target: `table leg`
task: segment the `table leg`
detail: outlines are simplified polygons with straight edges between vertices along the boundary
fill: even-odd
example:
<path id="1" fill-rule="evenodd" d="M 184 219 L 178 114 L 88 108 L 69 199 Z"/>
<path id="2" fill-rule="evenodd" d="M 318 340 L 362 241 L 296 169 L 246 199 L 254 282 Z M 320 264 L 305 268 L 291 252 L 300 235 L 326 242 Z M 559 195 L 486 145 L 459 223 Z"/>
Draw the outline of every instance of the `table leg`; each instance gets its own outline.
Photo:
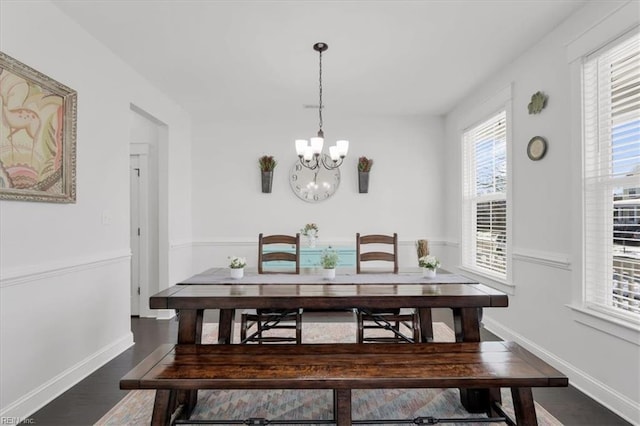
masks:
<path id="1" fill-rule="evenodd" d="M 178 340 L 178 344 L 201 344 L 203 316 L 204 309 L 181 309 L 179 313 Z"/>
<path id="2" fill-rule="evenodd" d="M 334 421 L 336 422 L 336 426 L 350 426 L 352 422 L 351 389 L 333 389 L 334 401 Z"/>
<path id="3" fill-rule="evenodd" d="M 181 309 L 179 313 L 178 340 L 178 344 L 200 344 L 202 337 L 202 328 L 204 309 Z M 178 405 L 182 404 L 184 409 L 180 417 L 188 420 L 197 402 L 197 390 L 182 390 L 177 392 L 177 396 L 176 401 Z"/>
<path id="4" fill-rule="evenodd" d="M 219 315 L 219 325 L 218 344 L 231 344 L 232 340 L 233 330 L 233 326 L 235 314 L 235 309 L 221 309 Z"/>
<path id="5" fill-rule="evenodd" d="M 494 406 L 497 402 L 501 407 L 502 403 L 501 390 L 500 388 L 489 388 L 490 400 L 490 410 L 489 417 L 501 417 L 503 414 L 497 411 Z"/>
<path id="6" fill-rule="evenodd" d="M 453 308 L 454 323 L 456 342 L 480 342 L 480 326 L 481 308 L 474 308 Z M 460 388 L 460 399 L 462 404 L 469 413 L 489 413 L 490 409 L 490 396 L 489 389 L 466 389 Z"/>
<path id="7" fill-rule="evenodd" d="M 531 388 L 512 388 L 511 390 L 515 414 L 516 416 L 516 422 L 518 425 L 529 426 L 537 425 L 537 418 Z"/>
<path id="8" fill-rule="evenodd" d="M 171 424 L 171 417 L 175 407 L 175 391 L 167 390 L 156 390 L 156 394 L 153 408 L 151 424 L 153 426 L 167 426 Z"/>
<path id="9" fill-rule="evenodd" d="M 480 308 L 453 308 L 454 324 L 456 340 L 458 342 L 480 342 Z"/>
<path id="10" fill-rule="evenodd" d="M 418 313 L 420 325 L 420 341 L 424 343 L 433 341 L 433 334 L 432 315 L 431 308 L 419 308 Z"/>

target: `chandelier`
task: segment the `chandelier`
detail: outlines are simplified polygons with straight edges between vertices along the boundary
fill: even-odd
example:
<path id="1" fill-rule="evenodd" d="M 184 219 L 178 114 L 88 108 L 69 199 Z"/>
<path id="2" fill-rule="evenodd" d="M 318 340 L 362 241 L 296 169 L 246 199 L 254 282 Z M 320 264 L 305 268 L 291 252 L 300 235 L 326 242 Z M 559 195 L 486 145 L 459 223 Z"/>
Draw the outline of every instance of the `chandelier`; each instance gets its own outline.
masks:
<path id="1" fill-rule="evenodd" d="M 329 170 L 339 168 L 347 154 L 349 143 L 347 140 L 338 140 L 335 146 L 329 147 L 329 156 L 332 161 L 326 161 L 325 156 L 321 156 L 324 142 L 323 124 L 322 81 L 322 53 L 328 49 L 328 44 L 319 42 L 313 45 L 313 49 L 319 53 L 319 105 L 318 109 L 319 115 L 319 129 L 316 137 L 313 137 L 308 141 L 304 139 L 299 139 L 295 141 L 295 148 L 301 164 L 308 169 L 314 170 L 321 166 Z"/>

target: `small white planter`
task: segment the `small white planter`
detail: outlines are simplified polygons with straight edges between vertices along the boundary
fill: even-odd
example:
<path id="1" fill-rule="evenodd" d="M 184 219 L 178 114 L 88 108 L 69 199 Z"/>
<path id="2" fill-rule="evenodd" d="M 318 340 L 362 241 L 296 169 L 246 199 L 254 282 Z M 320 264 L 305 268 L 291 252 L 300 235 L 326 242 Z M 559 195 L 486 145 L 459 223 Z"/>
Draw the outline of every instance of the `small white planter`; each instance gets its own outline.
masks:
<path id="1" fill-rule="evenodd" d="M 436 277 L 436 269 L 422 268 L 423 274 L 423 276 L 428 278 L 432 278 Z"/>
<path id="2" fill-rule="evenodd" d="M 317 236 L 315 235 L 308 235 L 307 238 L 308 247 L 311 248 L 315 248 L 316 246 Z"/>
<path id="3" fill-rule="evenodd" d="M 244 274 L 244 268 L 230 268 L 230 275 L 232 279 L 239 279 L 243 278 Z"/>
<path id="4" fill-rule="evenodd" d="M 323 279 L 330 280 L 331 280 L 335 279 L 335 275 L 336 271 L 335 269 L 323 269 L 322 275 Z"/>

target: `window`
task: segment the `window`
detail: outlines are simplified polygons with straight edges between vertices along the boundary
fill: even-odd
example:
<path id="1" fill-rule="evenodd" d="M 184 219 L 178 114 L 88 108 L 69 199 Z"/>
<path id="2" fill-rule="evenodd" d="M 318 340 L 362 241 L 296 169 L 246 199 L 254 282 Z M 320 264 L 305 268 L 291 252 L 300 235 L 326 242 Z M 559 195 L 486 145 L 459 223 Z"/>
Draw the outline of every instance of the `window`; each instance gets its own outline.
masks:
<path id="1" fill-rule="evenodd" d="M 502 280 L 507 279 L 507 243 L 508 239 L 507 224 L 507 135 L 506 110 L 502 110 L 485 121 L 465 131 L 463 135 L 463 193 L 462 266 Z"/>
<path id="2" fill-rule="evenodd" d="M 583 141 L 584 163 L 584 218 L 585 230 L 584 301 L 587 306 L 621 318 L 628 318 L 635 322 L 640 321 L 640 35 L 636 32 L 631 36 L 617 41 L 586 58 L 583 68 L 583 91 L 584 125 Z"/>

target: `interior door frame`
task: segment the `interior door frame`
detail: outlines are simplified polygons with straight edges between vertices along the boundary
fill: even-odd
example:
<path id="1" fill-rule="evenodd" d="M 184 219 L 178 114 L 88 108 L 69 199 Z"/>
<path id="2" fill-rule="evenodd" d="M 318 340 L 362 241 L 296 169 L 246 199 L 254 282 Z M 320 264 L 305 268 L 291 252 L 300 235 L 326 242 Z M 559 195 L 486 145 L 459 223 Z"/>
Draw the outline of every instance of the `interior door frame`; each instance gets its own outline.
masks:
<path id="1" fill-rule="evenodd" d="M 130 316 L 140 316 L 140 275 L 141 271 L 140 258 L 140 222 L 140 214 L 139 210 L 140 206 L 140 183 L 139 179 L 140 173 L 139 163 L 140 159 L 140 155 L 130 155 L 130 165 L 129 169 L 130 187 L 130 250 L 131 254 L 130 263 Z"/>
<path id="2" fill-rule="evenodd" d="M 140 289 L 139 293 L 137 310 L 140 317 L 153 317 L 152 313 L 148 307 L 149 291 L 149 240 L 148 236 L 150 231 L 148 211 L 149 207 L 148 180 L 149 169 L 148 165 L 149 157 L 148 153 L 149 149 L 147 144 L 131 144 L 130 159 L 130 169 L 135 156 L 137 159 L 137 168 L 139 169 L 138 184 L 139 192 L 138 207 L 138 216 L 137 220 L 140 231 L 140 235 L 137 236 L 139 245 L 138 250 L 138 259 L 135 259 L 135 254 L 132 250 L 132 267 L 134 262 L 138 261 L 139 281 L 137 285 L 132 280 L 130 284 L 132 292 L 137 291 L 138 285 Z M 131 238 L 136 237 L 132 231 Z"/>

